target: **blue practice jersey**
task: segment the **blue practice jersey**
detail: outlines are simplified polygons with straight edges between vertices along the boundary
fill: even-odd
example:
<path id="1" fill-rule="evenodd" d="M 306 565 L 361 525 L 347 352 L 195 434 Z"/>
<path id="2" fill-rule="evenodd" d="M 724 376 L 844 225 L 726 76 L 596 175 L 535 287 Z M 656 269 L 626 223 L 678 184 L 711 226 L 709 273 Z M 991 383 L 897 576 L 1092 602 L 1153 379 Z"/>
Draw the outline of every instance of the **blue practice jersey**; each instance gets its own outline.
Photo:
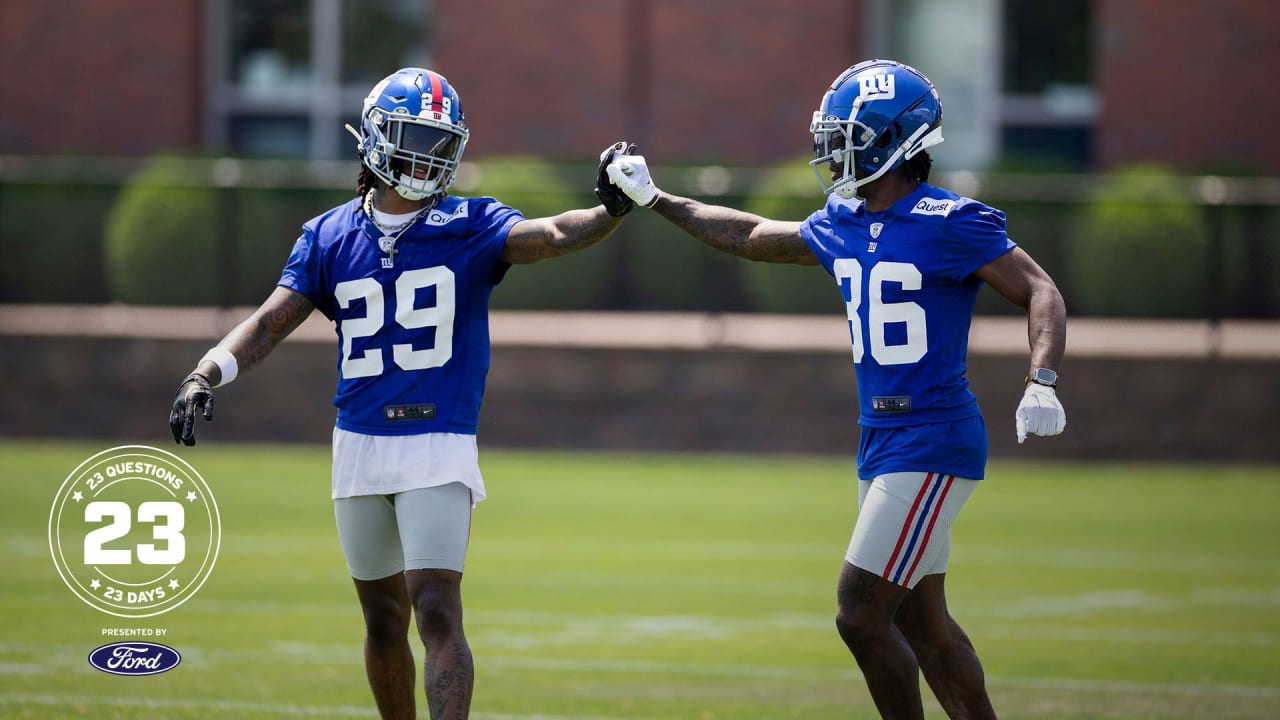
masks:
<path id="1" fill-rule="evenodd" d="M 304 294 L 324 315 L 334 321 L 338 339 L 337 426 L 348 431 L 377 435 L 405 435 L 431 432 L 476 433 L 490 355 L 488 304 L 491 292 L 509 266 L 500 259 L 509 229 L 524 216 L 491 198 L 465 198 L 449 196 L 396 239 L 393 256 L 378 247 L 383 234 L 364 213 L 359 198 L 308 221 L 296 243 L 278 284 Z"/>
<path id="2" fill-rule="evenodd" d="M 981 413 L 966 377 L 966 357 L 971 317 L 981 282 L 972 272 L 1016 247 L 1006 234 L 1005 214 L 984 204 L 923 182 L 918 189 L 884 212 L 869 212 L 861 200 L 845 200 L 831 194 L 825 207 L 812 215 L 801 225 L 801 234 L 824 267 L 835 277 L 846 305 L 859 390 L 860 424 L 867 428 L 893 428 L 963 420 Z M 899 468 L 904 469 L 946 471 L 940 467 Z"/>

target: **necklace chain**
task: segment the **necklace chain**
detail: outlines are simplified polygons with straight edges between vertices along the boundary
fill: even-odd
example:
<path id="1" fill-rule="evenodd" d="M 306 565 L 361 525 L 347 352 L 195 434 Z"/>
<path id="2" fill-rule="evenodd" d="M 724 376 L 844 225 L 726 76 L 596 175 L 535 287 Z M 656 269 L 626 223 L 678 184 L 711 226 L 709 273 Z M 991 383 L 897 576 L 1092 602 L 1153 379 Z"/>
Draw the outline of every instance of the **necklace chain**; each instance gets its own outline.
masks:
<path id="1" fill-rule="evenodd" d="M 368 218 L 384 235 L 377 240 L 378 248 L 387 255 L 381 261 L 381 267 L 386 268 L 392 268 L 397 251 L 395 245 L 401 235 L 429 212 L 436 205 L 437 199 L 433 199 L 407 220 L 401 224 L 390 226 L 384 225 L 377 219 L 373 205 L 374 190 L 370 190 L 366 195 L 363 202 L 363 208 Z"/>
<path id="2" fill-rule="evenodd" d="M 367 216 L 385 235 L 392 236 L 392 233 L 396 233 L 395 237 L 426 215 L 435 205 L 434 201 L 427 204 L 406 221 L 401 224 L 388 226 L 383 224 L 378 220 L 373 207 L 373 197 L 376 190 L 370 190 L 366 195 L 363 202 L 363 208 Z"/>

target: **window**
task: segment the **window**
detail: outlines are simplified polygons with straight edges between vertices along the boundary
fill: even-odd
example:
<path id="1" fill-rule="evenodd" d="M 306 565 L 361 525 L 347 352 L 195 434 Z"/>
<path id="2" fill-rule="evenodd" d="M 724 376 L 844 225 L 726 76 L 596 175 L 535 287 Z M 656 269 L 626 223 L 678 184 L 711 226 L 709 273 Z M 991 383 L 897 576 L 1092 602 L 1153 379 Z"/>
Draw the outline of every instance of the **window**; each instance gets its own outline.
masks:
<path id="1" fill-rule="evenodd" d="M 1094 85 L 1093 46 L 1096 0 L 863 0 L 861 52 L 864 57 L 891 57 L 922 68 L 940 90 L 947 115 L 947 148 L 938 155 L 943 169 L 983 170 L 997 163 L 1005 169 L 1036 171 L 1086 170 L 1090 164 L 1098 101 Z"/>
<path id="2" fill-rule="evenodd" d="M 312 83 L 311 50 L 311 35 L 309 27 L 309 0 L 258 0 L 254 2 L 240 0 L 231 3 L 229 23 L 230 60 L 225 80 L 247 97 L 269 102 L 278 95 L 304 100 Z"/>
<path id="3" fill-rule="evenodd" d="M 1093 0 L 1059 0 L 1049 3 L 1032 0 L 1006 0 L 1003 19 L 1001 140 L 1003 165 L 1038 170 L 1082 170 L 1089 166 L 1094 123 L 1098 112 L 1096 91 L 1093 85 L 1092 50 Z"/>
<path id="4" fill-rule="evenodd" d="M 206 112 L 206 140 L 209 148 L 239 156 L 326 160 L 350 157 L 355 142 L 342 126 L 355 120 L 360 103 L 374 82 L 400 67 L 429 65 L 429 0 L 212 0 L 207 4 L 209 101 Z"/>
<path id="5" fill-rule="evenodd" d="M 363 94 L 376 82 L 394 70 L 403 67 L 419 67 L 427 65 L 426 47 L 420 40 L 430 32 L 423 13 L 421 0 L 383 0 L 379 2 L 364 0 L 342 0 L 343 28 L 341 75 L 343 84 L 361 86 Z"/>

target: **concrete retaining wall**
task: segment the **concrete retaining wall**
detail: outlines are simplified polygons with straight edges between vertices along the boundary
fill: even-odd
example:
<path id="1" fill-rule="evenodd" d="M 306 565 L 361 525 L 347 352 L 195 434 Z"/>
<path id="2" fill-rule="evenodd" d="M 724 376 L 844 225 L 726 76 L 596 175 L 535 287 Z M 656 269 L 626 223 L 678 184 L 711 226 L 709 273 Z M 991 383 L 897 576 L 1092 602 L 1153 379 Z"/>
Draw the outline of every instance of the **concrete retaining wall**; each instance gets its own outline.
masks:
<path id="1" fill-rule="evenodd" d="M 495 348 L 480 433 L 481 446 L 672 451 L 718 451 L 855 454 L 858 436 L 854 371 L 847 352 L 766 352 L 747 350 L 643 350 L 503 345 Z M 1059 438 L 1016 444 L 1012 417 L 1021 392 L 1026 359 L 1015 355 L 970 354 L 970 378 L 986 414 L 993 458 L 1280 462 L 1280 362 L 1270 359 L 1068 357 L 1062 371 L 1068 431 Z M 98 438 L 159 445 L 172 442 L 166 420 L 174 387 L 210 344 L 207 340 L 0 335 L 0 436 Z M 288 341 L 263 365 L 216 393 L 216 420 L 198 427 L 201 441 L 328 442 L 332 425 L 336 351 L 329 343 Z"/>

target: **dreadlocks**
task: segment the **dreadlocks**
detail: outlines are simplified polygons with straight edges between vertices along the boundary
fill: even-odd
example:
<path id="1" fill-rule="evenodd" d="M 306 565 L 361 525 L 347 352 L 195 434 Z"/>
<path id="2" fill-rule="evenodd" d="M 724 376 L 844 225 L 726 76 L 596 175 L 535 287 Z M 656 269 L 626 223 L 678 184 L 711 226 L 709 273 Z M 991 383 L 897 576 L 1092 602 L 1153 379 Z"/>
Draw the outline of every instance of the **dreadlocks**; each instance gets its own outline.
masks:
<path id="1" fill-rule="evenodd" d="M 904 176 L 908 181 L 917 182 L 927 182 L 933 161 L 928 152 L 929 151 L 921 151 L 911 158 L 905 161 L 902 166 Z"/>
<path id="2" fill-rule="evenodd" d="M 377 183 L 377 179 L 369 167 L 362 163 L 360 172 L 357 179 L 356 193 L 356 197 L 360 198 L 364 198 L 370 190 L 374 188 Z"/>

